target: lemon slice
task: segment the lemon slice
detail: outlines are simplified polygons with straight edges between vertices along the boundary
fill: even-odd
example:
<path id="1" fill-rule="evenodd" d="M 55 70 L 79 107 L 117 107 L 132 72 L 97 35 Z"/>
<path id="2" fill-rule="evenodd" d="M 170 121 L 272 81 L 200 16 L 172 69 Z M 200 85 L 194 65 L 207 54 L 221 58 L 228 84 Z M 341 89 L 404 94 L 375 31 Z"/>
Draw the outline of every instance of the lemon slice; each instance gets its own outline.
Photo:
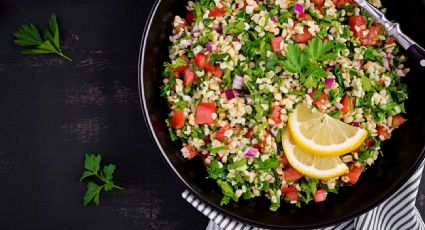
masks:
<path id="1" fill-rule="evenodd" d="M 339 156 L 350 152 L 358 148 L 363 143 L 367 136 L 367 131 L 363 129 L 349 125 L 339 120 L 335 119 L 324 113 L 313 111 L 303 105 L 298 105 L 294 112 L 289 116 L 288 125 L 291 135 L 294 139 L 296 144 L 308 152 L 315 155 L 328 157 L 331 156 Z"/>
<path id="2" fill-rule="evenodd" d="M 312 178 L 319 179 L 328 179 L 340 176 L 349 171 L 348 167 L 343 163 L 339 157 L 323 157 L 314 155 L 307 152 L 297 145 L 291 136 L 289 131 L 287 129 L 282 137 L 283 148 L 290 165 L 302 174 Z"/>

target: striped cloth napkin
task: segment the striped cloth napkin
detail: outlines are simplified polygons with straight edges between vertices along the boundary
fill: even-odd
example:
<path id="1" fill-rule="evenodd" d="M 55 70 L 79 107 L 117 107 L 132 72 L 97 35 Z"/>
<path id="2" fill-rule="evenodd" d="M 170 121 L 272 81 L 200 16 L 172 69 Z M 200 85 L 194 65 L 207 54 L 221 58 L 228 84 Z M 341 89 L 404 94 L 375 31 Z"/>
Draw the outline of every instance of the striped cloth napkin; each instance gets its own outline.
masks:
<path id="1" fill-rule="evenodd" d="M 415 206 L 415 202 L 422 174 L 424 166 L 424 161 L 418 169 L 412 176 L 397 192 L 384 202 L 367 213 L 344 223 L 322 229 L 320 230 L 425 230 L 425 225 L 418 211 Z M 206 230 L 262 230 L 230 218 L 218 212 L 201 201 L 187 190 L 182 193 L 183 198 L 210 219 L 209 223 Z"/>

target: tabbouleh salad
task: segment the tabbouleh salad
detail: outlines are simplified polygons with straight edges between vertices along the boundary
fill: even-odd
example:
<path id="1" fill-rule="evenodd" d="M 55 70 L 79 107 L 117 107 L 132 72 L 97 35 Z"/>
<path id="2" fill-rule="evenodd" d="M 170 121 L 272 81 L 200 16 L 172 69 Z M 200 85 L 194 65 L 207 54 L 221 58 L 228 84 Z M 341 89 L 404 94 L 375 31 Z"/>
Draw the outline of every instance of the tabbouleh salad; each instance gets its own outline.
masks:
<path id="1" fill-rule="evenodd" d="M 282 201 L 300 206 L 304 203 L 324 201 L 328 193 L 337 193 L 341 187 L 354 185 L 367 167 L 371 166 L 380 154 L 381 142 L 390 138 L 392 132 L 404 122 L 404 103 L 407 98 L 407 86 L 400 80 L 410 70 L 402 64 L 407 58 L 399 53 L 399 47 L 371 17 L 351 0 L 200 0 L 196 2 L 188 1 L 185 17 L 175 16 L 169 50 L 169 62 L 164 63 L 164 84 L 161 88 L 162 96 L 166 98 L 171 111 L 167 123 L 172 141 L 180 140 L 182 144 L 181 154 L 188 159 L 200 156 L 205 163 L 209 178 L 215 180 L 223 192 L 222 205 L 241 199 L 250 199 L 265 195 L 271 202 L 270 210 L 277 211 Z M 326 180 L 313 179 L 302 175 L 289 164 L 282 147 L 282 135 L 286 127 L 289 116 L 298 103 L 311 109 L 320 111 L 351 125 L 366 129 L 369 137 L 359 148 L 339 157 L 349 167 L 349 172 L 339 177 Z M 372 4 L 384 11 L 379 0 L 371 0 Z"/>

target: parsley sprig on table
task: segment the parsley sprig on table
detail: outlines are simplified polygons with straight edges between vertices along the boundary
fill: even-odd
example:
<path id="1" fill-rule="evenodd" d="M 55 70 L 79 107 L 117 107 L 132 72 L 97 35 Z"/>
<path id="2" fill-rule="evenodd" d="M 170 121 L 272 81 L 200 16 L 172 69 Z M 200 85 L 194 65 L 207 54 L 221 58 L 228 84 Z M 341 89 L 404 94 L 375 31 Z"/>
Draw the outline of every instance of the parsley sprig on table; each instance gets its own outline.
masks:
<path id="1" fill-rule="evenodd" d="M 43 36 L 40 35 L 39 31 L 35 25 L 31 23 L 23 25 L 14 35 L 16 39 L 14 41 L 16 45 L 27 47 L 33 47 L 24 50 L 20 53 L 27 54 L 47 54 L 54 53 L 67 60 L 72 62 L 72 59 L 67 56 L 61 51 L 60 46 L 59 30 L 56 15 L 52 14 L 49 21 L 49 28 L 44 30 Z"/>
<path id="2" fill-rule="evenodd" d="M 337 55 L 336 51 L 332 51 L 336 44 L 334 42 L 329 40 L 323 41 L 317 37 L 309 42 L 305 50 L 302 50 L 298 45 L 294 44 L 289 44 L 286 53 L 285 51 L 286 60 L 280 62 L 281 65 L 287 70 L 291 72 L 300 74 L 301 78 L 301 82 L 304 86 L 309 87 L 316 87 L 320 79 L 328 75 L 326 71 L 317 63 L 320 62 L 336 59 Z"/>
<path id="3" fill-rule="evenodd" d="M 123 189 L 123 188 L 114 184 L 113 179 L 113 174 L 116 168 L 114 164 L 105 165 L 101 171 L 100 163 L 101 161 L 101 155 L 87 154 L 86 153 L 85 158 L 84 166 L 85 170 L 81 176 L 80 181 L 90 178 L 101 182 L 101 185 L 98 184 L 90 180 L 87 185 L 87 189 L 85 193 L 83 198 L 84 206 L 86 206 L 92 201 L 97 205 L 99 205 L 100 199 L 100 194 L 102 190 L 107 191 L 114 189 Z"/>

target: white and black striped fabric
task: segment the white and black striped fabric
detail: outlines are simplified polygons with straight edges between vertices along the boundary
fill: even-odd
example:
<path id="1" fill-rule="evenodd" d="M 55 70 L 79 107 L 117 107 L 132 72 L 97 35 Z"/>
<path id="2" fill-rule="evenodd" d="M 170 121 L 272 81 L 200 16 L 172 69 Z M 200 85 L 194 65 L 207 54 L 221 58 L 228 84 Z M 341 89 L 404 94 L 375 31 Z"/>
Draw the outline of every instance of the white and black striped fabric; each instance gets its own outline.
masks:
<path id="1" fill-rule="evenodd" d="M 392 196 L 380 205 L 368 212 L 354 219 L 335 226 L 328 227 L 320 230 L 425 230 L 425 225 L 418 211 L 415 206 L 415 202 L 424 166 L 424 161 L 418 169 L 406 183 Z M 188 191 L 186 190 L 182 193 L 182 197 L 195 207 L 199 211 L 209 218 L 210 220 L 206 230 L 262 230 L 230 218 L 218 212 L 201 201 Z"/>

